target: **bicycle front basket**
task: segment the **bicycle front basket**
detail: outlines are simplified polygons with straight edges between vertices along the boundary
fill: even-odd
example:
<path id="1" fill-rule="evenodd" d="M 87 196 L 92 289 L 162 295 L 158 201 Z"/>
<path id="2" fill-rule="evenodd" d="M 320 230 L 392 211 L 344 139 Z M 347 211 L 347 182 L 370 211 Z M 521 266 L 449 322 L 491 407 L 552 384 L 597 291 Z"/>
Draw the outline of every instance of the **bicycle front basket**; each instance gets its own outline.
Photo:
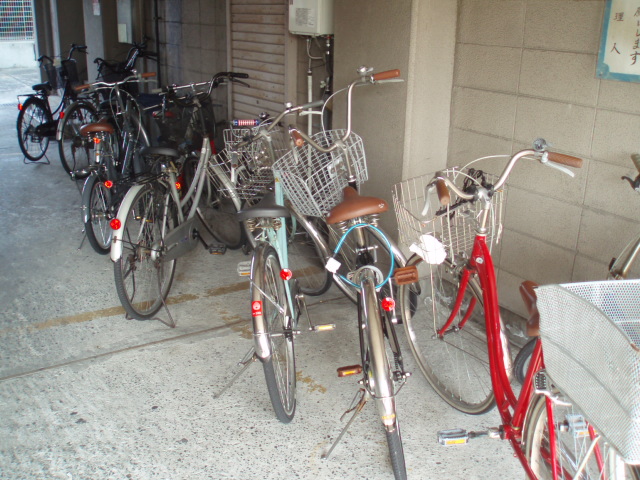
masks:
<path id="1" fill-rule="evenodd" d="M 309 146 L 295 147 L 289 151 L 274 164 L 274 169 L 278 172 L 285 194 L 298 211 L 305 215 L 320 217 L 326 216 L 343 198 L 343 190 L 348 184 L 348 162 L 358 185 L 367 180 L 367 167 L 362 138 L 355 133 L 351 133 L 345 143 L 340 147 L 327 154 L 316 150 Z M 319 132 L 312 136 L 313 140 L 321 146 L 327 148 L 336 143 L 345 135 L 346 130 L 329 130 L 323 132 Z"/>
<path id="2" fill-rule="evenodd" d="M 434 248 L 432 244 L 437 244 L 440 249 L 444 248 L 447 258 L 454 264 L 460 259 L 468 259 L 470 255 L 483 207 L 482 202 L 470 202 L 460 199 L 451 191 L 449 205 L 443 207 L 439 203 L 436 191 L 431 185 L 436 173 L 405 180 L 393 186 L 393 199 L 401 242 L 413 251 L 428 252 Z M 453 182 L 464 191 L 479 185 L 487 187 L 497 180 L 496 176 L 479 170 L 454 168 L 438 172 Z M 493 193 L 488 221 L 487 245 L 491 248 L 498 242 L 502 231 L 503 209 L 506 197 L 506 185 L 499 190 Z M 438 242 L 433 241 L 433 236 Z"/>
<path id="3" fill-rule="evenodd" d="M 583 413 L 585 417 L 628 463 L 640 464 L 640 280 L 622 281 L 610 281 L 541 286 L 537 290 L 537 303 L 540 313 L 540 332 L 546 370 L 554 385 Z"/>

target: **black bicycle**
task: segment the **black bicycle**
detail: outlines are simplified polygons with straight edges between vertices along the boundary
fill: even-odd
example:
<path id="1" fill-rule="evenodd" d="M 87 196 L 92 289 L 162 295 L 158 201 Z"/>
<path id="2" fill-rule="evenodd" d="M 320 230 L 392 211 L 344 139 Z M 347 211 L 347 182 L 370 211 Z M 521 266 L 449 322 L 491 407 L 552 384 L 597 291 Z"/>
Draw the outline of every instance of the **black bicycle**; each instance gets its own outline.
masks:
<path id="1" fill-rule="evenodd" d="M 77 99 L 77 93 L 72 86 L 79 84 L 76 62 L 72 57 L 74 52 L 78 51 L 85 54 L 88 47 L 72 44 L 67 58 L 61 61 L 61 66 L 57 68 L 52 57 L 44 55 L 38 58 L 40 65 L 46 72 L 49 81 L 32 86 L 34 93 L 18 95 L 18 107 L 17 130 L 19 145 L 27 161 L 38 161 L 45 156 L 50 140 L 55 137 L 59 121 L 65 108 Z M 58 93 L 62 90 L 60 101 L 56 108 L 51 107 L 49 99 L 54 93 Z"/>

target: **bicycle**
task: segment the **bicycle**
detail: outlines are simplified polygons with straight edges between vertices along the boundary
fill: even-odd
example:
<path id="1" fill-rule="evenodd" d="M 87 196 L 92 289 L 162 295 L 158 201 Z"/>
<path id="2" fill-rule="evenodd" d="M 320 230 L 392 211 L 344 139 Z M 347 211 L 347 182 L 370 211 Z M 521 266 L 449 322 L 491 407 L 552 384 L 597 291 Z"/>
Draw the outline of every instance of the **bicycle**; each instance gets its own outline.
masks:
<path id="1" fill-rule="evenodd" d="M 26 160 L 37 161 L 46 155 L 50 139 L 55 137 L 57 126 L 63 115 L 63 110 L 78 96 L 73 87 L 79 83 L 75 60 L 73 58 L 73 52 L 78 51 L 86 54 L 86 46 L 72 44 L 67 58 L 62 61 L 59 69 L 54 65 L 54 61 L 51 57 L 44 55 L 38 58 L 38 62 L 48 75 L 48 82 L 33 85 L 34 93 L 18 95 L 18 107 L 17 130 L 19 146 Z M 58 91 L 59 89 L 63 90 L 59 103 L 52 109 L 49 100 L 54 91 Z M 23 102 L 20 97 L 27 97 Z M 57 114 L 59 118 L 54 118 Z"/>
<path id="2" fill-rule="evenodd" d="M 83 125 L 79 130 L 83 143 L 94 145 L 94 162 L 86 168 L 90 175 L 86 178 L 81 195 L 81 214 L 87 241 L 97 253 L 105 255 L 110 252 L 112 237 L 112 230 L 109 223 L 116 215 L 121 201 L 132 183 L 136 181 L 136 177 L 145 174 L 149 169 L 140 153 L 141 148 L 150 146 L 150 139 L 142 120 L 142 109 L 131 95 L 127 93 L 122 87 L 131 83 L 138 83 L 146 79 L 154 77 L 156 73 L 147 73 L 128 77 L 122 81 L 113 83 L 97 82 L 87 87 L 94 91 L 98 89 L 109 89 L 113 99 L 109 104 L 112 109 L 108 118 L 103 118 L 100 122 Z M 83 85 L 77 88 L 82 89 L 88 86 Z"/>
<path id="3" fill-rule="evenodd" d="M 109 115 L 109 87 L 103 89 L 95 89 L 87 95 L 82 95 L 70 104 L 65 107 L 57 126 L 56 134 L 61 162 L 64 169 L 73 179 L 83 179 L 90 175 L 90 156 L 93 145 L 87 137 L 80 134 L 80 128 L 84 125 L 96 122 L 101 112 Z M 112 83 L 122 81 L 134 75 L 136 63 L 139 58 L 149 58 L 157 61 L 157 53 L 146 51 L 146 39 L 141 43 L 134 43 L 123 62 L 108 62 L 99 57 L 94 60 L 98 70 L 97 82 Z M 138 89 L 131 84 L 126 84 L 123 88 L 137 98 Z"/>
<path id="4" fill-rule="evenodd" d="M 640 235 L 629 242 L 617 256 L 611 259 L 608 268 L 608 273 L 607 278 L 610 280 L 621 280 L 629 278 L 635 278 L 635 272 L 632 273 L 632 269 L 640 252 Z M 513 368 L 515 377 L 521 384 L 524 382 L 528 365 L 535 345 L 536 339 L 533 335 L 522 347 L 514 359 L 514 364 Z M 628 181 L 631 187 L 636 191 L 640 191 L 640 154 L 632 154 L 631 159 L 639 174 L 633 179 L 623 175 L 622 179 Z M 526 298 L 533 298 L 532 291 L 537 285 L 532 282 L 525 282 L 520 289 L 522 295 Z M 529 320 L 528 323 L 537 322 L 537 313 L 533 312 L 533 320 Z M 528 327 L 525 332 L 530 338 Z M 527 299 L 528 304 L 535 300 Z"/>
<path id="5" fill-rule="evenodd" d="M 452 429 L 438 432 L 438 442 L 443 445 L 458 445 L 478 437 L 489 437 L 507 439 L 529 478 L 578 478 L 581 474 L 596 475 L 613 464 L 592 441 L 598 436 L 583 415 L 566 417 L 555 414 L 555 410 L 570 406 L 568 399 L 547 375 L 541 342 L 537 341 L 524 384 L 517 397 L 510 383 L 511 368 L 509 346 L 500 316 L 494 268 L 490 248 L 501 227 L 500 209 L 505 183 L 516 162 L 525 157 L 537 158 L 543 163 L 570 172 L 563 165 L 580 167 L 581 159 L 549 151 L 545 141 L 539 138 L 532 149 L 526 149 L 512 155 L 500 176 L 496 177 L 474 169 L 452 169 L 398 183 L 394 189 L 394 201 L 402 239 L 415 253 L 406 264 L 418 272 L 419 282 L 402 286 L 399 293 L 403 323 L 412 352 L 424 376 L 441 398 L 456 409 L 467 414 L 481 414 L 497 406 L 501 421 L 499 427 L 480 432 Z M 635 467 L 631 467 L 630 474 L 638 476 Z M 438 193 L 439 207 L 434 192 Z"/>
<path id="6" fill-rule="evenodd" d="M 215 239 L 216 222 L 207 223 L 208 214 L 204 209 L 214 209 L 218 206 L 210 196 L 215 192 L 209 182 L 208 165 L 212 157 L 212 147 L 202 115 L 200 117 L 203 139 L 198 161 L 194 169 L 193 180 L 180 192 L 183 155 L 177 150 L 164 147 L 149 147 L 142 152 L 152 165 L 150 176 L 141 179 L 129 189 L 122 201 L 116 217 L 109 222 L 113 232 L 111 259 L 114 263 L 114 276 L 117 294 L 129 318 L 141 320 L 152 318 L 166 304 L 165 300 L 171 287 L 177 259 L 195 248 L 200 241 L 212 254 L 223 254 L 227 247 L 222 243 L 205 241 L 205 232 Z M 209 97 L 213 88 L 228 81 L 234 81 L 238 78 L 246 78 L 246 74 L 222 72 L 217 74 L 208 82 L 169 87 L 167 94 L 199 106 L 201 99 Z M 170 327 L 176 326 L 167 308 Z M 202 111 L 196 107 L 195 112 Z M 178 95 L 185 90 L 186 94 Z"/>
<path id="7" fill-rule="evenodd" d="M 348 412 L 354 413 L 323 458 L 327 458 L 369 399 L 374 398 L 385 432 L 394 475 L 398 479 L 406 478 L 406 469 L 396 408 L 395 396 L 410 374 L 405 371 L 395 328 L 395 301 L 390 297 L 380 300 L 379 291 L 392 293 L 388 285 L 395 271 L 394 258 L 403 266 L 404 258 L 377 225 L 377 216 L 389 208 L 383 199 L 360 196 L 354 188 L 367 177 L 361 139 L 351 131 L 351 99 L 355 86 L 373 84 L 398 77 L 398 70 L 373 74 L 369 68 L 361 67 L 358 78 L 347 87 L 347 129 L 320 132 L 311 137 L 295 129 L 290 130 L 296 146 L 273 164 L 275 183 L 274 194 L 265 196 L 256 206 L 240 212 L 239 217 L 244 220 L 259 218 L 258 227 L 262 234 L 254 252 L 251 264 L 251 303 L 255 345 L 252 359 L 261 359 L 272 405 L 278 419 L 285 423 L 290 422 L 296 412 L 294 340 L 300 308 L 298 304 L 305 297 L 286 281 L 293 277 L 287 266 L 287 235 L 283 233 L 284 218 L 294 215 L 305 223 L 307 216 L 326 216 L 326 223 L 344 228 L 341 240 L 329 258 L 327 268 L 340 285 L 357 293 L 361 365 L 338 368 L 338 377 L 361 376 L 360 387 Z M 368 229 L 384 240 L 385 248 L 392 260 L 385 276 L 378 266 L 364 234 Z M 358 246 L 355 270 L 341 275 L 338 258 L 342 246 L 350 235 L 355 235 Z M 314 104 L 288 108 L 271 123 L 276 126 L 285 115 L 313 108 Z M 332 329 L 332 325 L 313 325 L 309 322 L 312 332 Z M 321 250 L 328 250 L 327 244 L 322 244 Z M 313 226 L 305 226 L 316 233 Z"/>

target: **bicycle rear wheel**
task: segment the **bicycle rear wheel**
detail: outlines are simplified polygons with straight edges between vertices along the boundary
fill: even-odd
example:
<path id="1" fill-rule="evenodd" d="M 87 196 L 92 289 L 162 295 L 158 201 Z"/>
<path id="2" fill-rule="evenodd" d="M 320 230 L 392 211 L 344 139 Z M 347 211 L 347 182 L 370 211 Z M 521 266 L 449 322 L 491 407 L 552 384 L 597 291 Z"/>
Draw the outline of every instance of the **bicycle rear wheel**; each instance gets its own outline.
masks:
<path id="1" fill-rule="evenodd" d="M 106 187 L 104 181 L 97 175 L 93 175 L 87 179 L 84 188 L 89 192 L 88 199 L 88 205 L 83 205 L 83 209 L 87 210 L 87 217 L 84 226 L 87 239 L 92 248 L 98 253 L 102 255 L 108 254 L 110 250 L 113 233 L 110 223 L 113 213 L 111 208 L 112 202 L 112 198 L 110 189 Z"/>
<path id="2" fill-rule="evenodd" d="M 294 276 L 298 281 L 300 291 L 305 295 L 314 296 L 322 295 L 330 288 L 332 277 L 329 271 L 325 269 L 325 258 L 315 236 L 316 234 L 322 236 L 322 232 L 326 230 L 326 226 L 321 219 L 313 218 L 301 218 L 293 216 L 287 219 L 288 253 L 288 265 Z M 310 231 L 311 227 L 315 231 Z"/>
<path id="3" fill-rule="evenodd" d="M 640 467 L 626 464 L 610 445 L 602 437 L 595 449 L 600 453 L 602 460 L 601 466 L 594 451 L 588 455 L 592 439 L 589 434 L 579 435 L 584 431 L 578 431 L 573 428 L 576 419 L 584 419 L 579 411 L 571 405 L 553 405 L 553 414 L 556 432 L 558 479 L 565 480 L 578 478 L 585 479 L 640 479 Z M 525 456 L 537 477 L 542 480 L 552 479 L 552 464 L 550 450 L 548 420 L 545 397 L 540 394 L 532 399 L 523 431 L 525 442 Z M 578 467 L 584 461 L 585 465 L 581 476 L 577 477 Z"/>
<path id="4" fill-rule="evenodd" d="M 20 148 L 26 159 L 32 161 L 36 161 L 42 158 L 45 154 L 50 140 L 46 133 L 41 131 L 44 124 L 53 121 L 49 113 L 43 100 L 37 97 L 31 97 L 23 103 L 17 119 L 17 133 Z"/>
<path id="5" fill-rule="evenodd" d="M 363 358 L 363 370 L 365 374 L 365 380 L 368 391 L 375 400 L 378 412 L 382 420 L 385 431 L 392 467 L 396 480 L 403 480 L 407 478 L 405 461 L 399 424 L 396 410 L 394 377 L 389 356 L 391 350 L 387 345 L 389 332 L 385 332 L 380 306 L 375 288 L 375 282 L 371 278 L 362 283 L 362 290 L 358 298 L 358 310 Z"/>
<path id="6" fill-rule="evenodd" d="M 67 107 L 64 111 L 64 116 L 60 121 L 59 132 L 60 132 L 58 148 L 62 166 L 67 173 L 78 179 L 86 178 L 89 174 L 89 168 L 91 161 L 91 152 L 93 149 L 92 139 L 80 134 L 80 129 L 83 125 L 95 122 L 98 120 L 97 108 L 91 103 L 83 101 L 76 101 Z"/>
<path id="7" fill-rule="evenodd" d="M 275 249 L 266 243 L 261 243 L 256 248 L 252 262 L 251 285 L 252 308 L 254 316 L 254 330 L 265 330 L 255 331 L 257 340 L 266 335 L 270 352 L 269 356 L 261 359 L 271 402 L 277 418 L 284 423 L 290 423 L 295 414 L 296 402 L 296 378 L 293 333 L 293 321 L 288 304 L 286 291 L 284 282 L 280 276 L 280 264 Z M 257 328 L 255 322 L 262 318 L 263 324 L 262 328 Z M 256 316 L 258 311 L 262 312 L 261 316 Z"/>
<path id="8" fill-rule="evenodd" d="M 176 224 L 177 207 L 170 194 L 155 186 L 142 188 L 136 195 L 121 226 L 122 257 L 114 264 L 116 290 L 121 303 L 130 318 L 142 320 L 152 318 L 162 306 L 170 290 L 175 270 L 176 259 L 166 261 L 163 257 L 165 247 L 164 237 Z"/>
<path id="9" fill-rule="evenodd" d="M 479 288 L 473 279 L 466 289 L 460 310 L 444 336 L 437 334 L 449 319 L 458 294 L 459 277 L 454 267 L 447 261 L 439 265 L 430 265 L 415 255 L 407 262 L 407 266 L 417 266 L 419 274 L 419 283 L 400 286 L 399 294 L 403 323 L 412 353 L 420 369 L 430 384 L 445 401 L 455 408 L 467 414 L 482 414 L 495 406 L 490 374 L 483 303 Z"/>

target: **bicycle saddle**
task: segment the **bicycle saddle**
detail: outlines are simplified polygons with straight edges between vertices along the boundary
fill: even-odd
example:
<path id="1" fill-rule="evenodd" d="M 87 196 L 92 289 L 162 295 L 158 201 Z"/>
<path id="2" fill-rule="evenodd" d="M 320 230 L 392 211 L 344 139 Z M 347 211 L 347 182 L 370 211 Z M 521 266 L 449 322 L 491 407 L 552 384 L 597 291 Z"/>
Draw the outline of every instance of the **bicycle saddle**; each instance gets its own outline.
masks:
<path id="1" fill-rule="evenodd" d="M 381 213 L 387 211 L 389 207 L 385 200 L 375 197 L 361 196 L 353 187 L 346 187 L 344 190 L 344 197 L 343 201 L 333 208 L 330 212 L 326 220 L 328 224 L 334 224 L 361 216 Z"/>
<path id="2" fill-rule="evenodd" d="M 285 207 L 277 204 L 275 200 L 275 195 L 273 192 L 269 192 L 254 206 L 241 210 L 237 214 L 238 220 L 241 221 L 247 220 L 253 218 L 264 217 L 268 218 L 289 217 L 291 216 L 290 211 Z"/>
<path id="3" fill-rule="evenodd" d="M 99 122 L 95 123 L 92 123 L 81 126 L 80 130 L 80 134 L 84 136 L 89 136 L 90 134 L 103 132 L 107 133 L 112 134 L 114 133 L 114 129 L 112 125 L 108 123 L 104 122 Z"/>
<path id="4" fill-rule="evenodd" d="M 145 147 L 140 150 L 140 156 L 164 156 L 174 158 L 180 158 L 180 153 L 176 150 L 171 148 L 163 147 Z"/>
<path id="5" fill-rule="evenodd" d="M 519 286 L 520 293 L 527 309 L 529 316 L 526 323 L 526 332 L 528 336 L 534 337 L 539 336 L 539 327 L 540 315 L 536 304 L 537 298 L 535 291 L 535 288 L 539 285 L 531 281 L 525 281 Z"/>
<path id="6" fill-rule="evenodd" d="M 49 83 L 50 82 L 47 82 L 38 84 L 32 86 L 32 89 L 37 92 L 39 91 L 46 92 L 50 92 L 52 89 Z"/>

